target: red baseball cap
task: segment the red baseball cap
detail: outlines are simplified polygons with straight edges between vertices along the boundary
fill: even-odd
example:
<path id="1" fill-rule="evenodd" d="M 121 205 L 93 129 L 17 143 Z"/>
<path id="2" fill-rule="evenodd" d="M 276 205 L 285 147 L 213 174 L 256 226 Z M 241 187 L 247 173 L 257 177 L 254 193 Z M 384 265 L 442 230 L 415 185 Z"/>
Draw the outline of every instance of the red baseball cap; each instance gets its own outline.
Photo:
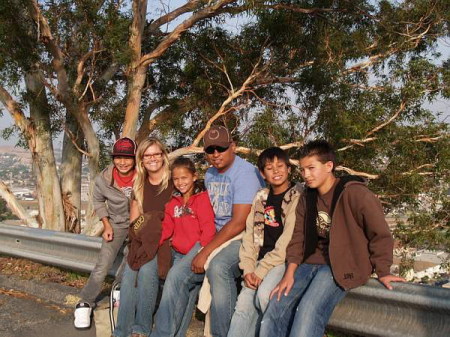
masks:
<path id="1" fill-rule="evenodd" d="M 136 144 L 132 139 L 125 137 L 117 140 L 114 144 L 113 149 L 112 156 L 122 156 L 135 157 L 136 151 Z"/>

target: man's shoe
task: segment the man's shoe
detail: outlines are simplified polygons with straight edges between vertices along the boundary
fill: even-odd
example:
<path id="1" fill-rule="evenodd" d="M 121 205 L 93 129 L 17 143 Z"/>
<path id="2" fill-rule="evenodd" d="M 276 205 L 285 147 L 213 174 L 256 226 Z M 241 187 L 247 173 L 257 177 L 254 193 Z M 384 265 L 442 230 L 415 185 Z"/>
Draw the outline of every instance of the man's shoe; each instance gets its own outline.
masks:
<path id="1" fill-rule="evenodd" d="M 88 303 L 84 302 L 81 302 L 76 305 L 76 308 L 74 314 L 74 324 L 75 328 L 80 329 L 82 329 L 89 328 L 91 324 L 91 319 L 92 309 Z"/>

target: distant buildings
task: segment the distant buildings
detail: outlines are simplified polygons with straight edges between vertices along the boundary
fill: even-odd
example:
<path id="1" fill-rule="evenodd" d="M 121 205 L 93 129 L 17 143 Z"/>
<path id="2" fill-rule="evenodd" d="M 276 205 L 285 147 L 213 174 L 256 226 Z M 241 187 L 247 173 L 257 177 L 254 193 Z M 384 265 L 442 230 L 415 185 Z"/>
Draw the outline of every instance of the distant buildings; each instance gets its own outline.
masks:
<path id="1" fill-rule="evenodd" d="M 434 284 L 438 282 L 440 286 L 446 285 L 446 287 L 450 287 L 448 283 L 450 280 L 450 272 L 449 268 L 450 258 L 450 254 L 443 251 L 419 250 L 412 248 L 395 249 L 394 253 L 394 263 L 393 267 L 394 271 L 398 271 L 402 262 L 402 256 L 407 256 L 411 261 L 409 268 L 404 275 L 407 280 L 412 282 L 429 283 Z"/>

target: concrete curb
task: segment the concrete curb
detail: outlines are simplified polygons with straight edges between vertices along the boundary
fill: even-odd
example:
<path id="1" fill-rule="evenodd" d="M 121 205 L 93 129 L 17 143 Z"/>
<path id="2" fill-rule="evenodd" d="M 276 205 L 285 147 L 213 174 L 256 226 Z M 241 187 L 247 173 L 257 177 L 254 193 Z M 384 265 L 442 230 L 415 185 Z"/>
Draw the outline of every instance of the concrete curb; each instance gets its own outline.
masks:
<path id="1" fill-rule="evenodd" d="M 12 275 L 4 275 L 0 274 L 0 287 L 6 289 L 11 289 L 29 294 L 46 301 L 52 302 L 61 306 L 69 307 L 73 307 L 78 300 L 79 289 L 60 284 L 43 281 L 26 280 Z"/>

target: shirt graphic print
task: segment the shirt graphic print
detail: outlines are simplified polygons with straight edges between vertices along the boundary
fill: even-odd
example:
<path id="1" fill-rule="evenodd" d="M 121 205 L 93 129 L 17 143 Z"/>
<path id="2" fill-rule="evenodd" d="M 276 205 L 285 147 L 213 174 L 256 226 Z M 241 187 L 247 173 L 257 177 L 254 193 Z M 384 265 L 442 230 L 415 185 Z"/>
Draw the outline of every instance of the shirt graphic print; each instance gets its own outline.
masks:
<path id="1" fill-rule="evenodd" d="M 277 222 L 275 212 L 275 207 L 273 206 L 269 206 L 265 208 L 264 213 L 264 217 L 265 225 L 272 227 L 278 227 L 281 225 Z"/>
<path id="2" fill-rule="evenodd" d="M 190 216 L 194 217 L 194 213 L 192 209 L 187 206 L 175 206 L 174 209 L 174 215 L 173 213 L 174 218 L 179 218 L 186 215 L 187 216 L 191 215 Z"/>
<path id="3" fill-rule="evenodd" d="M 321 237 L 325 238 L 329 238 L 329 234 L 331 225 L 331 218 L 328 213 L 323 211 L 319 211 L 318 214 L 316 221 L 318 234 Z"/>

